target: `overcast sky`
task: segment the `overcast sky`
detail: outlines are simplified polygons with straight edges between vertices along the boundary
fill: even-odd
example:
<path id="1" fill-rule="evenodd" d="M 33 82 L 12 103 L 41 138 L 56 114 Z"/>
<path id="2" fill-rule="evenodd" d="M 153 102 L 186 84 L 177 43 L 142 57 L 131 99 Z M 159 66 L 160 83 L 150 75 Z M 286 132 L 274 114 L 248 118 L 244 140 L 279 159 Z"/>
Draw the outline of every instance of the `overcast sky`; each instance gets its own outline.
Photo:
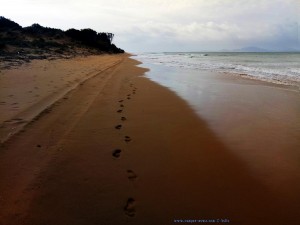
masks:
<path id="1" fill-rule="evenodd" d="M 28 26 L 34 23 L 62 29 L 75 28 L 79 29 L 86 28 L 91 28 L 99 32 L 111 32 L 115 34 L 115 44 L 129 52 L 158 51 L 191 51 L 233 49 L 250 46 L 255 46 L 269 49 L 300 48 L 299 28 L 300 0 L 105 0 L 0 0 L 0 15 L 9 18 L 23 26 Z"/>

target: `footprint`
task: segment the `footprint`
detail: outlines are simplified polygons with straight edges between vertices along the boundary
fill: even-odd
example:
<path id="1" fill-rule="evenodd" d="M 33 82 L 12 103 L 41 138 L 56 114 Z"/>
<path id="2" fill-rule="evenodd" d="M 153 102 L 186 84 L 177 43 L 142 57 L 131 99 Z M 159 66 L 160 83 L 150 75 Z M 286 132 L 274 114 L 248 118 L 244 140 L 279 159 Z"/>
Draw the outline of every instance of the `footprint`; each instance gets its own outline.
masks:
<path id="1" fill-rule="evenodd" d="M 129 100 L 132 98 L 128 97 L 126 98 Z"/>
<path id="2" fill-rule="evenodd" d="M 125 100 L 120 100 L 117 102 L 121 102 L 120 103 L 124 101 Z"/>
<path id="3" fill-rule="evenodd" d="M 121 129 L 122 127 L 122 125 L 119 125 L 115 126 L 115 129 Z"/>
<path id="4" fill-rule="evenodd" d="M 122 122 L 123 121 L 127 120 L 126 117 L 121 117 Z"/>
<path id="5" fill-rule="evenodd" d="M 131 217 L 134 217 L 136 213 L 135 206 L 135 200 L 132 198 L 128 198 L 128 199 L 124 208 L 124 212 L 127 216 Z"/>
<path id="6" fill-rule="evenodd" d="M 129 180 L 134 181 L 137 177 L 138 176 L 134 173 L 135 172 L 131 170 L 127 170 L 128 178 Z"/>
<path id="7" fill-rule="evenodd" d="M 116 111 L 119 113 L 120 113 L 124 110 L 119 109 L 121 110 Z"/>
<path id="8" fill-rule="evenodd" d="M 129 136 L 125 136 L 125 140 L 124 138 L 125 142 L 130 142 L 132 140 Z"/>
<path id="9" fill-rule="evenodd" d="M 120 107 L 124 107 L 123 103 L 122 105 L 121 103 Z"/>
<path id="10" fill-rule="evenodd" d="M 121 153 L 121 150 L 119 149 L 115 149 L 112 154 L 115 158 L 119 158 Z"/>

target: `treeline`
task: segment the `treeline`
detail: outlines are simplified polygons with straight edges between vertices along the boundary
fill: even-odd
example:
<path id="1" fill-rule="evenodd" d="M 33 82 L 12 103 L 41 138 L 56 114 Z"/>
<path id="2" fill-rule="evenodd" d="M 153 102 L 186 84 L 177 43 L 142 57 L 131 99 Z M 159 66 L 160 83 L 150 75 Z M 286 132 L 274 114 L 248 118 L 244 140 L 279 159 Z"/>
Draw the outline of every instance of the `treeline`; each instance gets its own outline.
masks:
<path id="1" fill-rule="evenodd" d="M 107 51 L 111 48 L 116 49 L 114 50 L 118 51 L 118 48 L 113 44 L 112 43 L 114 35 L 115 34 L 109 33 L 98 33 L 95 31 L 91 29 L 87 29 L 77 30 L 72 28 L 66 31 L 65 34 L 73 40 L 79 41 L 83 44 L 91 47 L 100 48 Z"/>
<path id="2" fill-rule="evenodd" d="M 66 31 L 54 28 L 44 27 L 38 24 L 34 24 L 28 27 L 22 27 L 18 24 L 13 21 L 2 16 L 0 16 L 0 49 L 5 47 L 5 45 L 16 45 L 26 47 L 30 47 L 32 45 L 37 46 L 41 48 L 47 46 L 59 46 L 64 49 L 68 46 L 74 46 L 88 48 L 93 49 L 104 52 L 111 53 L 124 53 L 124 50 L 117 47 L 112 43 L 114 34 L 110 33 L 98 33 L 91 29 L 86 29 L 78 30 L 73 28 Z"/>
<path id="3" fill-rule="evenodd" d="M 9 19 L 4 18 L 6 17 L 0 16 L 0 33 L 1 31 L 10 30 L 20 30 L 23 28 L 20 25 L 14 22 Z"/>

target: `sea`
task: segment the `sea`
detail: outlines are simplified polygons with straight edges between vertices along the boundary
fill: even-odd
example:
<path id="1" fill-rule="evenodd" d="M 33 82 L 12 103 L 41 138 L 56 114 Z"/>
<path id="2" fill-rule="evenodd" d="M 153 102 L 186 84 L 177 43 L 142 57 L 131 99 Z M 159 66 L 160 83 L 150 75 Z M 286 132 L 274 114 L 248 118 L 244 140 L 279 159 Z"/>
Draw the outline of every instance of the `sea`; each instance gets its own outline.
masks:
<path id="1" fill-rule="evenodd" d="M 146 64 L 162 65 L 168 67 L 189 69 L 195 71 L 200 70 L 213 71 L 218 72 L 235 74 L 253 79 L 261 80 L 273 83 L 295 86 L 300 88 L 300 52 L 296 53 L 262 53 L 220 52 L 166 52 L 162 53 L 139 53 L 136 58 Z"/>
<path id="2" fill-rule="evenodd" d="M 141 62 L 140 67 L 144 67 L 150 70 L 144 74 L 147 78 L 169 89 L 186 102 L 207 126 L 233 153 L 247 162 L 249 166 L 255 170 L 258 166 L 262 172 L 266 165 L 273 171 L 274 161 L 269 156 L 276 152 L 278 159 L 288 159 L 290 163 L 281 163 L 280 171 L 289 168 L 285 165 L 299 165 L 298 161 L 293 163 L 293 151 L 300 148 L 300 53 L 240 53 L 218 52 L 187 52 L 169 53 L 140 53 L 132 58 Z"/>
<path id="3" fill-rule="evenodd" d="M 143 76 L 167 88 L 187 103 L 201 122 L 211 133 L 216 139 L 226 147 L 226 154 L 238 161 L 243 168 L 269 192 L 275 191 L 280 196 L 288 191 L 299 178 L 300 166 L 299 162 L 300 154 L 300 53 L 240 53 L 218 52 L 174 52 L 170 53 L 140 53 L 133 57 L 142 63 L 138 66 L 150 69 Z M 202 148 L 189 149 L 182 149 L 186 155 L 191 151 L 202 151 Z M 215 161 L 209 161 L 212 157 L 207 157 L 205 162 L 214 166 Z M 206 142 L 206 137 L 200 132 L 199 137 L 201 141 Z M 207 149 L 216 153 L 222 149 Z M 176 111 L 171 112 L 172 108 L 168 102 L 168 108 L 173 115 Z M 153 97 L 160 101 L 159 96 L 155 95 Z M 180 127 L 176 127 L 176 132 L 180 132 Z M 198 124 L 191 124 L 191 129 Z M 181 120 L 185 120 L 185 118 L 177 116 Z"/>

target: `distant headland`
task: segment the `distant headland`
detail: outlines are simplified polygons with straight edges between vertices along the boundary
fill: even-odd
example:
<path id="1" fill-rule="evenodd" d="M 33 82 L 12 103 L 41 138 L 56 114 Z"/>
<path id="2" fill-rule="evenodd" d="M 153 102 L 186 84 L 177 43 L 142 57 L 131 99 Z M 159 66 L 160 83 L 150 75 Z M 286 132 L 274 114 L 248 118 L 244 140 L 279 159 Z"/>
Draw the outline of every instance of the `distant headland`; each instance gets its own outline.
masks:
<path id="1" fill-rule="evenodd" d="M 0 16 L 0 60 L 3 62 L 10 62 L 9 64 L 13 66 L 35 59 L 46 59 L 67 58 L 71 58 L 79 55 L 84 56 L 96 54 L 102 54 L 106 53 L 111 54 L 123 53 L 125 51 L 115 46 L 112 42 L 114 35 L 115 34 L 102 32 L 98 33 L 90 28 L 78 30 L 73 28 L 65 31 L 59 29 L 44 27 L 36 23 L 28 27 L 23 27 L 13 21 L 2 16 Z"/>

